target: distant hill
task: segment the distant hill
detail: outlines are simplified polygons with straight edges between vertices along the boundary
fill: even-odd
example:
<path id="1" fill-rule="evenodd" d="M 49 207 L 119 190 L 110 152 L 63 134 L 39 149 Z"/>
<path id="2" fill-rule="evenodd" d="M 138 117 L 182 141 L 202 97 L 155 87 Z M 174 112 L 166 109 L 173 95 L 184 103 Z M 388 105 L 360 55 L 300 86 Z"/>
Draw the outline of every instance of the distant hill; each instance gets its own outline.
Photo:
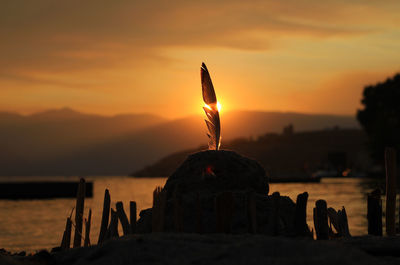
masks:
<path id="1" fill-rule="evenodd" d="M 79 170 L 75 170 L 75 163 L 69 164 L 67 169 L 59 166 L 60 161 L 65 155 L 82 151 L 104 142 L 110 141 L 145 128 L 167 121 L 166 119 L 155 115 L 147 114 L 126 114 L 107 117 L 98 115 L 80 113 L 71 109 L 65 108 L 64 109 L 50 110 L 26 116 L 13 113 L 0 113 L 0 175 L 64 175 L 64 172 L 70 172 L 66 175 L 73 174 L 80 174 Z M 75 162 L 79 165 L 79 160 Z"/>
<path id="2" fill-rule="evenodd" d="M 55 175 L 126 175 L 158 160 L 167 155 L 181 150 L 195 148 L 206 143 L 206 128 L 202 116 L 191 116 L 174 120 L 167 120 L 160 117 L 148 114 L 131 114 L 108 117 L 80 113 L 70 109 L 66 108 L 59 110 L 52 110 L 28 116 L 23 116 L 10 113 L 0 113 L 0 176 Z M 359 128 L 356 121 L 352 116 L 315 115 L 291 113 L 244 111 L 225 112 L 221 114 L 223 145 L 226 141 L 240 137 L 253 137 L 270 132 L 280 132 L 285 125 L 292 123 L 297 131 L 315 130 L 338 126 L 345 128 Z"/>
<path id="3" fill-rule="evenodd" d="M 326 130 L 283 134 L 269 133 L 261 136 L 256 139 L 241 138 L 225 143 L 225 149 L 233 150 L 243 155 L 253 158 L 263 165 L 271 177 L 275 179 L 309 175 L 320 169 L 339 169 L 343 170 L 347 168 L 365 172 L 370 167 L 370 161 L 366 149 L 366 136 L 363 131 L 356 129 L 332 129 Z M 208 148 L 205 146 L 197 148 L 183 151 L 166 156 L 155 163 L 133 173 L 132 176 L 137 177 L 153 177 L 168 176 L 172 174 L 175 170 L 186 158 L 190 154 Z"/>

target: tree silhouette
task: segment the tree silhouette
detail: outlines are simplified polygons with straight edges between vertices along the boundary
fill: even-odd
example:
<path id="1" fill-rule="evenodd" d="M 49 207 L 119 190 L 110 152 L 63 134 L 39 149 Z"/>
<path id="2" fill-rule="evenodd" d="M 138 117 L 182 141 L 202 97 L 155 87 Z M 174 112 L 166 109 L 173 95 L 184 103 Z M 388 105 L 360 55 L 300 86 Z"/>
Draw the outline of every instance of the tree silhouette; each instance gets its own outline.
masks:
<path id="1" fill-rule="evenodd" d="M 369 137 L 369 143 L 372 155 L 378 162 L 382 162 L 384 155 L 384 148 L 388 146 L 393 147 L 400 151 L 400 74 L 396 74 L 393 78 L 389 78 L 382 83 L 378 83 L 375 85 L 365 86 L 363 93 L 363 97 L 361 101 L 365 109 L 358 110 L 357 118 Z"/>

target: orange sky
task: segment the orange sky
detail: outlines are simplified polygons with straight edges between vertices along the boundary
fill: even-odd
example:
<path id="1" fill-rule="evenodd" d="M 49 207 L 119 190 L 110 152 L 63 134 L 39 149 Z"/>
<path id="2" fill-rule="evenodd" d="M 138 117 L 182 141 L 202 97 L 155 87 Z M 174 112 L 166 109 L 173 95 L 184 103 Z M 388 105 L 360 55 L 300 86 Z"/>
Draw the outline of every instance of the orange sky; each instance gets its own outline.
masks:
<path id="1" fill-rule="evenodd" d="M 213 80 L 217 95 L 225 110 L 240 109 L 291 111 L 315 113 L 354 114 L 359 105 L 363 86 L 382 80 L 400 70 L 400 1 L 343 1 L 205 1 L 149 1 L 97 0 L 79 1 L 27 0 L 21 1 L 5 0 L 0 5 L 0 110 L 15 111 L 25 113 L 68 106 L 81 111 L 105 114 L 128 112 L 150 112 L 173 118 L 202 112 L 202 104 L 199 68 L 202 61 L 206 62 Z"/>

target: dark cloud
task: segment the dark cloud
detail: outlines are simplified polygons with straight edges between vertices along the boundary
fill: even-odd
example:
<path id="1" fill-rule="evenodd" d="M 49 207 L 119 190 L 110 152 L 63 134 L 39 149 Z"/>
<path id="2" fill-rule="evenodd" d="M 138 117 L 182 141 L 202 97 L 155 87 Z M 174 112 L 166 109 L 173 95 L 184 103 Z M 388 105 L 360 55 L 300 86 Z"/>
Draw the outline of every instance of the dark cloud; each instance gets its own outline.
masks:
<path id="1" fill-rule="evenodd" d="M 361 6 L 370 19 L 379 16 L 379 8 L 372 14 L 368 13 L 369 3 L 325 1 L 321 4 L 317 1 L 165 1 L 107 1 L 103 0 L 79 1 L 65 1 L 37 0 L 13 1 L 3 1 L 0 10 L 0 32 L 2 41 L 0 45 L 0 71 L 32 67 L 57 70 L 80 67 L 87 68 L 124 62 L 124 58 L 131 56 L 140 61 L 157 53 L 157 49 L 170 46 L 201 47 L 218 47 L 251 50 L 262 50 L 269 49 L 276 38 L 283 36 L 302 35 L 320 38 L 336 36 L 349 36 L 368 33 L 372 28 L 363 26 L 364 17 L 359 11 Z"/>
<path id="2" fill-rule="evenodd" d="M 328 38 L 349 38 L 378 31 L 398 22 L 399 1 L 388 1 L 383 4 L 376 1 L 269 1 L 167 1 L 163 0 L 147 1 L 110 0 L 65 1 L 43 0 L 6 0 L 0 2 L 0 81 L 18 83 L 22 87 L 36 87 L 31 84 L 80 89 L 105 87 L 108 79 L 100 74 L 105 69 L 143 67 L 147 64 L 158 63 L 160 67 L 176 59 L 166 56 L 164 50 L 173 47 L 180 47 L 198 49 L 211 49 L 218 48 L 248 51 L 266 51 L 277 48 L 280 38 L 294 38 L 303 37 L 321 40 Z M 83 78 L 85 70 L 91 73 Z M 0 89 L 10 89 L 1 85 Z"/>

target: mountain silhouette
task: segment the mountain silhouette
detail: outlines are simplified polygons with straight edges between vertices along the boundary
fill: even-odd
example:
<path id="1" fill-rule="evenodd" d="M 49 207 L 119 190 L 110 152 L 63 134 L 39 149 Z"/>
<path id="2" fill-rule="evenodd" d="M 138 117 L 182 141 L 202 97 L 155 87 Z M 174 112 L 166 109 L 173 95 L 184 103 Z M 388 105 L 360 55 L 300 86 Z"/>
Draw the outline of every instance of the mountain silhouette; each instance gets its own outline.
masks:
<path id="1" fill-rule="evenodd" d="M 372 164 L 367 152 L 365 143 L 367 139 L 366 135 L 361 129 L 343 129 L 333 128 L 332 129 L 298 132 L 297 133 L 292 130 L 281 133 L 268 133 L 260 136 L 255 139 L 240 138 L 226 142 L 224 146 L 224 150 L 233 150 L 247 157 L 257 160 L 267 171 L 271 180 L 293 179 L 306 177 L 310 177 L 313 173 L 321 169 L 338 170 L 339 173 L 347 168 L 357 171 L 367 172 Z M 142 169 L 130 174 L 135 177 L 151 177 L 170 176 L 187 159 L 188 155 L 195 153 L 201 150 L 207 149 L 207 145 L 201 147 L 173 153 L 164 157 L 155 163 L 147 166 Z"/>
<path id="2" fill-rule="evenodd" d="M 199 147 L 207 142 L 205 122 L 202 115 L 195 115 L 173 120 L 169 120 L 150 114 L 134 114 L 118 115 L 110 117 L 80 113 L 68 108 L 58 110 L 52 110 L 26 116 L 9 113 L 0 113 L 0 147 L 2 151 L 0 155 L 0 175 L 5 176 L 71 175 L 126 175 L 155 162 L 168 154 L 186 149 Z M 328 128 L 335 126 L 346 128 L 359 128 L 354 117 L 345 116 L 253 111 L 233 111 L 221 114 L 222 134 L 222 149 L 225 141 L 241 137 L 255 137 L 270 132 L 279 132 L 289 123 L 293 124 L 297 131 L 307 131 Z"/>

